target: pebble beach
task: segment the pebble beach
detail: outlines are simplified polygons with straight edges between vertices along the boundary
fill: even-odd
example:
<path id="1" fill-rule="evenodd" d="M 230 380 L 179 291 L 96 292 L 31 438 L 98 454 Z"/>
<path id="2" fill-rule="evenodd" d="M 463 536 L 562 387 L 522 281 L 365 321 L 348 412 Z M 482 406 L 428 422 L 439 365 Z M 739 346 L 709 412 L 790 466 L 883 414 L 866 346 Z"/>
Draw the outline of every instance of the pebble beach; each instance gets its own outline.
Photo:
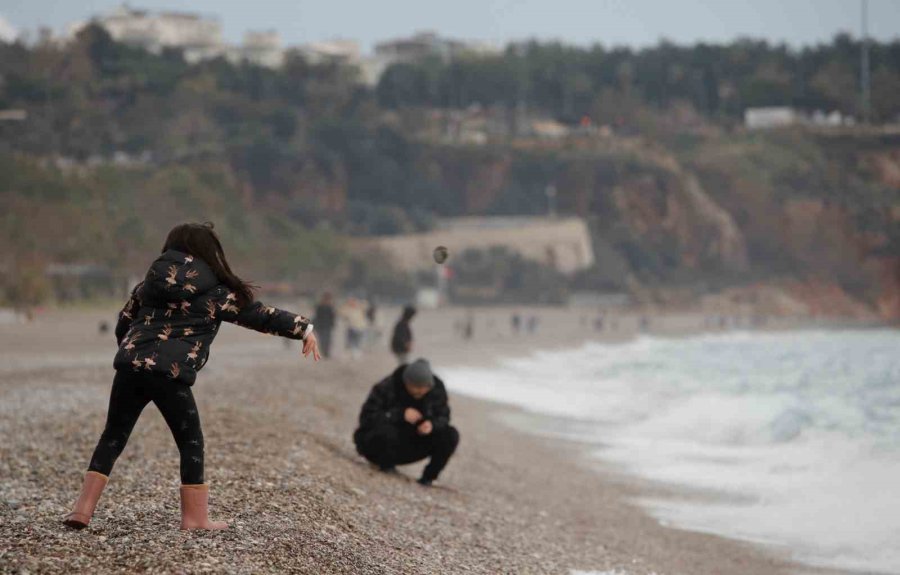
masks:
<path id="1" fill-rule="evenodd" d="M 89 529 L 75 532 L 60 524 L 76 496 L 86 464 L 104 424 L 115 348 L 113 334 L 98 334 L 97 322 L 114 317 L 115 310 L 46 312 L 29 324 L 0 325 L 0 573 L 50 573 L 80 571 L 99 573 L 483 573 L 722 574 L 810 573 L 772 550 L 715 536 L 666 528 L 631 501 L 661 490 L 602 464 L 585 465 L 578 444 L 529 433 L 529 415 L 494 403 L 451 394 L 453 422 L 463 436 L 459 450 L 433 488 L 416 485 L 420 465 L 401 467 L 398 474 L 381 474 L 356 454 L 351 439 L 359 408 L 370 387 L 395 366 L 383 340 L 355 360 L 345 353 L 319 363 L 300 359 L 299 346 L 227 325 L 213 347 L 210 360 L 194 387 L 206 439 L 206 469 L 212 517 L 229 521 L 232 528 L 221 532 L 181 532 L 178 528 L 178 460 L 176 447 L 161 416 L 152 405 L 145 410 L 115 468 Z M 498 358 L 577 343 L 592 336 L 575 311 L 543 310 L 539 334 L 514 338 L 505 333 L 509 310 L 480 310 L 475 338 L 464 342 L 452 329 L 465 310 L 424 311 L 415 321 L 416 354 L 431 358 L 436 374 L 449 365 L 488 364 Z M 627 317 L 614 338 L 629 337 Z M 394 317 L 384 312 L 384 330 Z"/>

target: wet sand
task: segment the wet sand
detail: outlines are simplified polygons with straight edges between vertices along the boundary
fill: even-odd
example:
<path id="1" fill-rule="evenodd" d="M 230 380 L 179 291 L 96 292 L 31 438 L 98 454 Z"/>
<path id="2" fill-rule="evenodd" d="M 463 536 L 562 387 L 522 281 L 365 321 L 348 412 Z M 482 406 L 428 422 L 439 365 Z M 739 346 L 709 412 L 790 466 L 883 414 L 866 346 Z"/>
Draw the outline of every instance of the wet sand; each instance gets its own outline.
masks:
<path id="1" fill-rule="evenodd" d="M 89 529 L 74 533 L 59 524 L 77 494 L 82 474 L 103 425 L 112 375 L 113 335 L 99 336 L 96 324 L 110 312 L 46 313 L 31 325 L 0 325 L 0 573 L 65 571 L 183 573 L 569 573 L 572 569 L 633 574 L 768 574 L 808 572 L 774 551 L 713 536 L 663 527 L 629 501 L 665 490 L 583 457 L 584 446 L 527 432 L 534 417 L 504 406 L 456 395 L 451 396 L 452 417 L 462 436 L 460 448 L 433 489 L 414 484 L 421 465 L 403 467 L 399 475 L 380 474 L 356 455 L 350 437 L 368 388 L 394 367 L 384 341 L 355 361 L 345 354 L 317 364 L 299 358 L 299 346 L 286 347 L 283 341 L 226 325 L 194 387 L 204 428 L 212 514 L 233 523 L 227 532 L 179 532 L 177 448 L 158 412 L 151 406 L 146 409 L 121 457 Z M 463 309 L 425 312 L 416 320 L 417 354 L 431 358 L 437 373 L 447 365 L 489 364 L 495 358 L 572 345 L 596 336 L 574 311 L 542 310 L 539 334 L 516 337 L 509 335 L 509 310 L 480 310 L 473 341 L 464 342 L 454 333 L 453 323 L 466 315 Z M 699 319 L 686 317 L 652 327 L 666 333 L 684 333 L 698 328 Z M 634 333 L 638 319 L 622 316 L 618 332 L 603 338 L 624 339 Z M 385 331 L 394 313 L 384 312 Z"/>

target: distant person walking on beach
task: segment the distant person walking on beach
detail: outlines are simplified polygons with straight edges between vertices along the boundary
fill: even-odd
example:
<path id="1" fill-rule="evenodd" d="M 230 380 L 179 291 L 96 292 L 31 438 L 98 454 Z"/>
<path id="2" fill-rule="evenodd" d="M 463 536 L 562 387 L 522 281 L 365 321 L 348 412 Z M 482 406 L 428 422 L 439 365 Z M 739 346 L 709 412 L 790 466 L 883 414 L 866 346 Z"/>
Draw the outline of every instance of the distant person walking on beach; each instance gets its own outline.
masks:
<path id="1" fill-rule="evenodd" d="M 331 353 L 331 349 L 332 335 L 336 320 L 336 316 L 333 304 L 333 299 L 330 292 L 324 292 L 321 297 L 319 302 L 315 309 L 313 320 L 314 326 L 315 324 L 322 356 L 329 359 Z"/>
<path id="2" fill-rule="evenodd" d="M 405 364 L 412 350 L 413 344 L 413 336 L 410 323 L 412 319 L 416 314 L 416 309 L 412 306 L 406 306 L 403 310 L 401 317 L 396 324 L 394 328 L 391 340 L 391 350 L 397 358 L 400 364 Z"/>
<path id="3" fill-rule="evenodd" d="M 365 315 L 367 321 L 370 326 L 375 326 L 377 322 L 377 306 L 373 300 L 367 300 L 367 303 Z"/>
<path id="4" fill-rule="evenodd" d="M 143 281 L 136 286 L 120 314 L 115 333 L 119 348 L 114 360 L 116 372 L 111 391 L 106 425 L 91 458 L 79 498 L 64 523 L 78 530 L 87 526 L 117 458 L 121 454 L 144 407 L 151 401 L 158 407 L 170 429 L 180 453 L 181 501 L 181 529 L 225 529 L 227 524 L 208 519 L 208 487 L 204 480 L 204 441 L 198 412 L 191 388 L 197 373 L 206 363 L 211 345 L 223 320 L 262 332 L 304 341 L 302 356 L 320 358 L 312 324 L 302 316 L 264 305 L 253 298 L 253 287 L 233 273 L 211 223 L 178 225 L 169 233 L 161 254 L 152 264 Z"/>
<path id="5" fill-rule="evenodd" d="M 374 300 L 371 299 L 367 300 L 365 315 L 366 321 L 366 327 L 364 340 L 366 349 L 370 350 L 379 339 L 381 335 L 378 324 L 378 309 Z"/>
<path id="6" fill-rule="evenodd" d="M 340 314 L 346 324 L 346 335 L 345 346 L 350 353 L 351 357 L 356 359 L 360 356 L 362 341 L 367 327 L 367 323 L 364 310 L 361 302 L 355 298 L 350 298 L 341 309 Z"/>
<path id="7" fill-rule="evenodd" d="M 411 363 L 399 366 L 395 371 L 372 388 L 361 410 L 358 429 L 354 433 L 353 439 L 359 453 L 383 471 L 392 471 L 396 465 L 408 464 L 431 457 L 418 482 L 427 486 L 437 479 L 458 445 L 459 433 L 450 423 L 450 411 L 446 390 L 442 381 L 432 373 L 429 363 L 422 358 Z"/>

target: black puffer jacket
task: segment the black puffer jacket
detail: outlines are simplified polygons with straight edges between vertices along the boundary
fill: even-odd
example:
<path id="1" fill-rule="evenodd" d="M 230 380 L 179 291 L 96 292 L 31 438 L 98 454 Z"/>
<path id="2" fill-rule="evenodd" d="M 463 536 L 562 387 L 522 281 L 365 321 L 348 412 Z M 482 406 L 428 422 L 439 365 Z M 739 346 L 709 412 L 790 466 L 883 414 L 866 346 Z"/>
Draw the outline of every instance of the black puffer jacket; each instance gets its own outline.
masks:
<path id="1" fill-rule="evenodd" d="M 237 307 L 235 296 L 203 260 L 175 250 L 167 250 L 152 264 L 144 280 L 135 287 L 128 302 L 120 313 L 115 332 L 119 348 L 114 360 L 116 370 L 163 373 L 173 380 L 192 385 L 197 373 L 207 361 L 210 347 L 223 320 L 261 332 L 301 340 L 311 331 L 311 323 L 304 317 L 255 302 L 241 309 Z"/>
<path id="2" fill-rule="evenodd" d="M 450 411 L 446 389 L 440 378 L 434 375 L 434 386 L 428 393 L 418 400 L 414 399 L 406 390 L 402 377 L 406 365 L 401 365 L 395 371 L 372 388 L 361 410 L 359 418 L 359 432 L 363 433 L 383 423 L 402 425 L 409 425 L 404 419 L 404 412 L 407 407 L 412 407 L 421 412 L 424 418 L 431 421 L 434 429 L 440 429 L 448 425 L 450 420 Z"/>

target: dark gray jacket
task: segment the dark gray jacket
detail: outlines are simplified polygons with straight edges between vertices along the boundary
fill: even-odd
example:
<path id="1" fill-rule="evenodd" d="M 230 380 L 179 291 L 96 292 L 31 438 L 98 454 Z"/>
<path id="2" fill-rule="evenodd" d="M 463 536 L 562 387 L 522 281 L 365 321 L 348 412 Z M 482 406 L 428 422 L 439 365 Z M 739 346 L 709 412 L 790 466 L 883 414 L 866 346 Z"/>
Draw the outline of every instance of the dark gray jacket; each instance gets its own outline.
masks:
<path id="1" fill-rule="evenodd" d="M 408 393 L 403 382 L 402 374 L 407 365 L 400 365 L 395 371 L 373 387 L 361 409 L 359 417 L 359 433 L 365 433 L 382 424 L 409 425 L 404 419 L 404 412 L 407 407 L 412 407 L 418 410 L 426 420 L 431 421 L 435 430 L 448 426 L 450 421 L 450 410 L 445 386 L 441 379 L 434 375 L 434 387 L 418 401 Z"/>
<path id="2" fill-rule="evenodd" d="M 212 270 L 203 260 L 175 250 L 167 250 L 152 264 L 144 280 L 135 287 L 129 300 L 120 313 L 115 332 L 119 347 L 113 363 L 116 369 L 166 374 L 169 378 L 190 385 L 194 383 L 197 373 L 207 361 L 210 347 L 223 320 L 261 332 L 294 339 L 303 339 L 312 327 L 305 317 L 255 302 L 240 309 L 236 304 L 236 298 L 227 286 L 221 283 Z"/>

